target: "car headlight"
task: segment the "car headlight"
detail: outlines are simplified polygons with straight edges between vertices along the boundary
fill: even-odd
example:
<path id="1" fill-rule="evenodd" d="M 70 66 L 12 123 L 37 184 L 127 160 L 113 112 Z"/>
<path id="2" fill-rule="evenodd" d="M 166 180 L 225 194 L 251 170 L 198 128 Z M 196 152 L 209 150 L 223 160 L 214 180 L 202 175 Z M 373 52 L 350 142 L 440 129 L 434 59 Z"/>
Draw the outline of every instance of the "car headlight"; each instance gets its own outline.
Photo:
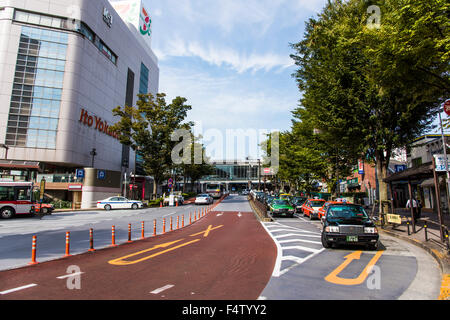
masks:
<path id="1" fill-rule="evenodd" d="M 333 233 L 339 233 L 339 227 L 337 226 L 327 226 L 325 229 L 326 232 Z"/>
<path id="2" fill-rule="evenodd" d="M 375 234 L 379 233 L 378 232 L 376 227 L 365 227 L 364 229 L 364 233 Z"/>

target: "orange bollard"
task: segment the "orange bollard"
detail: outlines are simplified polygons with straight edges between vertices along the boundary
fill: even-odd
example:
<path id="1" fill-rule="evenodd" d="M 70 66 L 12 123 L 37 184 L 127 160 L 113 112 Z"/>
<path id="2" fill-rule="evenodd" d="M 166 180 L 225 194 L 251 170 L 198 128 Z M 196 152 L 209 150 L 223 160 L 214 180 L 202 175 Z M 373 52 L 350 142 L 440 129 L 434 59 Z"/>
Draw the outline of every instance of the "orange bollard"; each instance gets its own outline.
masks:
<path id="1" fill-rule="evenodd" d="M 156 225 L 157 223 L 155 218 L 154 222 L 154 226 L 153 230 L 154 232 L 153 231 L 153 236 L 156 236 Z"/>
<path id="2" fill-rule="evenodd" d="M 141 223 L 141 238 L 142 240 L 145 239 L 145 223 L 143 220 Z"/>
<path id="3" fill-rule="evenodd" d="M 64 257 L 68 257 L 72 256 L 70 254 L 70 232 L 66 232 L 66 244 L 65 253 Z"/>
<path id="4" fill-rule="evenodd" d="M 176 207 L 178 207 L 178 201 L 176 201 Z"/>
<path id="5" fill-rule="evenodd" d="M 174 230 L 173 229 L 173 224 L 172 217 L 170 217 L 170 231 Z"/>
<path id="6" fill-rule="evenodd" d="M 190 211 L 189 216 L 189 224 L 192 224 L 192 214 Z"/>
<path id="7" fill-rule="evenodd" d="M 182 226 L 180 227 L 184 228 L 184 213 L 182 216 Z"/>
<path id="8" fill-rule="evenodd" d="M 131 236 L 131 224 L 128 224 L 128 239 L 127 243 L 132 243 Z"/>
<path id="9" fill-rule="evenodd" d="M 165 222 L 165 217 L 163 220 L 163 232 L 161 233 L 165 234 L 165 227 L 166 223 Z"/>
<path id="10" fill-rule="evenodd" d="M 176 228 L 178 231 L 179 227 L 179 216 L 177 216 L 177 226 Z"/>
<path id="11" fill-rule="evenodd" d="M 110 247 L 115 247 L 117 246 L 115 242 L 115 226 L 112 226 L 112 241 Z"/>
<path id="12" fill-rule="evenodd" d="M 90 230 L 90 249 L 87 251 L 91 252 L 95 251 L 94 246 L 93 231 L 92 227 Z"/>
<path id="13" fill-rule="evenodd" d="M 163 204 L 164 203 L 160 202 L 160 208 L 164 207 L 163 206 Z"/>
<path id="14" fill-rule="evenodd" d="M 31 262 L 27 263 L 30 265 L 34 265 L 39 263 L 36 260 L 36 248 L 37 236 L 33 236 L 32 239 L 32 251 Z"/>

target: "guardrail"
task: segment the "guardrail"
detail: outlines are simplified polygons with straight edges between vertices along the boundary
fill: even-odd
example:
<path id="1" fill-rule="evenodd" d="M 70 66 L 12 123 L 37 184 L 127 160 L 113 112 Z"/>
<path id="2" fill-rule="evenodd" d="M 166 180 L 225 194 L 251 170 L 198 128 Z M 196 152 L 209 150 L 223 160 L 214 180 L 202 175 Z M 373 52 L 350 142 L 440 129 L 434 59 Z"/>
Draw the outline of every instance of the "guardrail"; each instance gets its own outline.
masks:
<path id="1" fill-rule="evenodd" d="M 413 228 L 412 225 L 412 219 L 410 215 L 399 214 L 397 213 L 392 213 L 401 217 L 401 224 L 397 224 L 388 222 L 385 214 L 381 215 L 381 220 L 379 216 L 373 216 L 374 219 L 379 221 L 382 229 L 384 229 L 390 225 L 393 230 L 406 223 L 406 227 L 408 236 L 412 236 L 413 234 L 417 234 L 420 230 L 424 229 L 424 241 L 427 242 L 431 241 L 442 247 L 447 250 L 448 254 L 450 254 L 450 250 L 449 229 L 446 225 L 424 218 L 419 218 L 415 223 Z M 423 226 L 418 230 L 414 227 L 417 227 L 419 222 L 423 222 Z M 442 228 L 443 232 L 443 240 L 441 236 L 439 228 Z M 428 225 L 433 225 L 437 227 L 436 229 L 431 229 Z M 437 229 L 439 231 L 439 235 L 433 232 Z M 430 235 L 435 236 L 430 238 Z"/>
<path id="2" fill-rule="evenodd" d="M 270 216 L 268 214 L 268 208 L 266 204 L 256 199 L 250 194 L 249 196 L 248 194 L 248 199 L 250 203 L 251 206 L 256 213 L 262 221 L 265 221 L 272 220 Z"/>

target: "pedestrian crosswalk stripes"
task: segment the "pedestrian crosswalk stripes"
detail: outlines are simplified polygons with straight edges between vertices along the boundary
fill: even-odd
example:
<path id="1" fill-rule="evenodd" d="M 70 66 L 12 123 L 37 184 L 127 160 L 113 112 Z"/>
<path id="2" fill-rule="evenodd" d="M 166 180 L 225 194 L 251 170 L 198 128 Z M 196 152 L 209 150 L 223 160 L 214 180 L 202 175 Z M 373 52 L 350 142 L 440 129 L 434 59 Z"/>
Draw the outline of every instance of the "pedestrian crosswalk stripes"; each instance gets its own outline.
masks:
<path id="1" fill-rule="evenodd" d="M 278 249 L 278 256 L 272 276 L 277 277 L 281 276 L 293 268 L 298 266 L 325 250 L 322 246 L 320 241 L 313 241 L 321 237 L 320 232 L 290 226 L 277 222 L 269 222 L 267 223 L 263 223 L 263 226 L 273 239 Z"/>

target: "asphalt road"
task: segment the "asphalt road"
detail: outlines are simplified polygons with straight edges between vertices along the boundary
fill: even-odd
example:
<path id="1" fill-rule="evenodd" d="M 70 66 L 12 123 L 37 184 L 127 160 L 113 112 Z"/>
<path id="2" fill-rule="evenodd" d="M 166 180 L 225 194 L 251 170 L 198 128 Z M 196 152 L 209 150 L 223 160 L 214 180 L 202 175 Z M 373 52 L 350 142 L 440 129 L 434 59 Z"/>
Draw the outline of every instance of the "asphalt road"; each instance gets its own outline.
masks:
<path id="1" fill-rule="evenodd" d="M 177 217 L 179 216 L 181 226 L 183 214 L 186 226 L 189 221 L 189 214 L 194 221 L 194 215 L 207 206 L 186 205 L 177 207 L 150 208 L 135 210 L 117 210 L 107 211 L 101 210 L 70 212 L 61 212 L 40 218 L 23 216 L 8 220 L 0 220 L 0 270 L 6 270 L 27 265 L 31 258 L 32 235 L 37 235 L 37 259 L 41 262 L 52 260 L 62 257 L 65 253 L 65 241 L 66 231 L 70 232 L 70 254 L 78 254 L 89 251 L 89 229 L 94 228 L 94 245 L 96 249 L 108 247 L 111 243 L 112 226 L 115 225 L 115 235 L 117 244 L 128 241 L 128 223 L 132 228 L 132 239 L 141 238 L 142 222 L 143 220 L 145 236 L 153 235 L 154 219 L 157 223 L 157 234 L 162 234 L 163 219 L 166 219 L 166 230 L 170 230 L 170 218 L 172 218 L 172 227 L 176 229 Z"/>
<path id="2" fill-rule="evenodd" d="M 31 235 L 38 234 L 38 265 L 0 272 L 0 299 L 70 299 L 197 300 L 347 300 L 374 299 L 378 300 L 417 299 L 431 300 L 439 297 L 441 274 L 436 261 L 426 252 L 404 241 L 381 234 L 381 245 L 377 251 L 368 251 L 355 246 L 330 249 L 324 249 L 320 243 L 321 227 L 320 221 L 311 221 L 301 217 L 276 219 L 272 222 L 262 223 L 257 220 L 244 196 L 230 196 L 217 206 L 207 215 L 189 225 L 189 212 L 200 208 L 192 206 L 173 208 L 160 208 L 137 211 L 124 211 L 68 214 L 45 217 L 42 221 L 19 219 L 0 222 L 12 229 L 0 227 L 0 261 L 5 265 L 5 252 L 11 261 L 29 262 Z M 71 253 L 85 252 L 89 246 L 87 233 L 90 226 L 95 229 L 95 252 L 76 255 L 63 259 L 65 230 L 70 229 L 73 240 Z M 175 229 L 177 216 L 185 213 L 185 227 L 161 235 L 161 219 L 173 217 Z M 128 222 L 133 224 L 133 240 L 140 239 L 140 221 L 146 221 L 146 238 L 126 245 Z M 116 225 L 118 247 L 110 248 L 112 223 Z M 158 221 L 157 236 L 153 237 L 153 222 Z M 46 252 L 46 244 L 56 252 Z M 20 257 L 14 260 L 15 251 L 20 252 Z M 60 258 L 54 261 L 42 262 L 46 259 Z M 171 229 L 168 223 L 165 230 Z"/>
<path id="3" fill-rule="evenodd" d="M 33 266 L 0 272 L 0 299 L 134 299 L 206 300 L 207 299 L 220 300 L 224 299 L 253 300 L 257 299 L 270 278 L 276 258 L 276 246 L 252 212 L 238 211 L 231 211 L 236 205 L 244 209 L 248 208 L 245 198 L 232 196 L 224 201 L 220 206 L 198 221 L 182 229 L 133 243 L 43 263 Z M 67 278 L 72 270 L 78 272 L 78 279 L 71 277 Z M 70 290 L 70 282 L 75 286 L 79 280 L 79 289 Z"/>
<path id="4" fill-rule="evenodd" d="M 271 279 L 261 295 L 259 299 L 294 300 L 386 300 L 407 299 L 436 300 L 439 296 L 441 280 L 441 273 L 437 262 L 425 251 L 404 241 L 382 234 L 380 236 L 380 248 L 376 251 L 366 250 L 357 246 L 347 246 L 331 249 L 324 249 L 321 244 L 321 224 L 319 220 L 312 221 L 298 216 L 292 219 L 286 218 L 279 218 L 270 223 L 264 223 L 266 230 L 270 233 L 278 248 L 277 261 Z"/>

